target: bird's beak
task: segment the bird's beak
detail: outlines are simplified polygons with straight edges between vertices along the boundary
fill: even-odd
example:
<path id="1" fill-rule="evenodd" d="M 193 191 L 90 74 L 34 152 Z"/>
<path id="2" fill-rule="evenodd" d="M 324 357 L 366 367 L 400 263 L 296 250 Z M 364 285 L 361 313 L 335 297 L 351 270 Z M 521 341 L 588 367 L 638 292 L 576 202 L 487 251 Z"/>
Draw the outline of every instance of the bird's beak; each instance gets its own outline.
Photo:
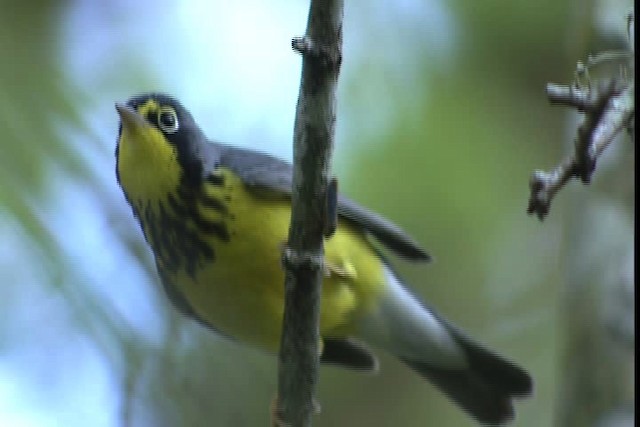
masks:
<path id="1" fill-rule="evenodd" d="M 127 105 L 119 103 L 115 103 L 115 107 L 121 119 L 122 124 L 124 128 L 133 131 L 141 129 L 145 127 L 149 126 L 146 120 L 138 113 Z"/>

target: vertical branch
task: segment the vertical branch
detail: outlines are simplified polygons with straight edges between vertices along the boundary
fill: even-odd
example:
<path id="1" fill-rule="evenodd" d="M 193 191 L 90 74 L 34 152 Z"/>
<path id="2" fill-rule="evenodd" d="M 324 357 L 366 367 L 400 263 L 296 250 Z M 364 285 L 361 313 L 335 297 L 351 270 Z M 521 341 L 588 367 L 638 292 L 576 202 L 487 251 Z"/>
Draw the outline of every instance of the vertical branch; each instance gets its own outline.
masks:
<path id="1" fill-rule="evenodd" d="M 292 47 L 303 56 L 302 76 L 294 126 L 294 160 L 291 222 L 287 247 L 282 255 L 286 274 L 285 285 L 285 309 L 279 358 L 278 389 L 278 421 L 283 424 L 297 427 L 311 425 L 311 417 L 314 411 L 314 398 L 320 350 L 319 320 L 321 288 L 323 276 L 323 237 L 326 230 L 333 230 L 332 224 L 331 206 L 335 206 L 335 192 L 327 190 L 334 133 L 336 102 L 335 94 L 341 59 L 343 0 L 312 0 L 305 37 L 292 40 Z"/>
<path id="2" fill-rule="evenodd" d="M 633 425 L 634 402 L 634 351 L 635 343 L 634 312 L 634 255 L 633 240 L 628 238 L 633 232 L 633 218 L 619 206 L 615 198 L 610 197 L 597 204 L 575 200 L 572 226 L 568 227 L 566 263 L 567 279 L 561 295 L 563 312 L 562 319 L 565 324 L 560 368 L 558 404 L 556 418 L 557 425 L 570 427 L 587 426 L 607 426 L 618 425 L 604 421 L 614 415 L 628 419 L 622 425 Z M 617 179 L 628 179 L 623 172 Z"/>

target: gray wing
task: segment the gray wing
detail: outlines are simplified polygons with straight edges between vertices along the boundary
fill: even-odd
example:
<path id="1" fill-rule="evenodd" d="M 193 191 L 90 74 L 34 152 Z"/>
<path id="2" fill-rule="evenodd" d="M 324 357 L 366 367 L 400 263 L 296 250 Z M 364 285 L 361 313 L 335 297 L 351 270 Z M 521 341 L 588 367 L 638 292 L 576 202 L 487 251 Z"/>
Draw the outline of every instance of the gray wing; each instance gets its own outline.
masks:
<path id="1" fill-rule="evenodd" d="M 291 192 L 292 174 L 292 168 L 290 164 L 267 154 L 220 144 L 216 144 L 220 155 L 219 160 L 220 164 L 229 168 L 239 175 L 245 184 L 251 187 L 271 190 L 289 197 Z M 338 215 L 358 225 L 375 237 L 384 245 L 399 255 L 411 260 L 429 261 L 431 257 L 420 245 L 399 227 L 376 213 L 372 212 L 346 197 L 338 196 Z"/>

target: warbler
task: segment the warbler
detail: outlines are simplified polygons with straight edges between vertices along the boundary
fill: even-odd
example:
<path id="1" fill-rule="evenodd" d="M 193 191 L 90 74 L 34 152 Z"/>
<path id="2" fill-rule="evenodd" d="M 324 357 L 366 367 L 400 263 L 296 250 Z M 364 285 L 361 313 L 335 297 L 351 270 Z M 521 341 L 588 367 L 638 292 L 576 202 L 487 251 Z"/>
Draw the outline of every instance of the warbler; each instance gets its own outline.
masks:
<path id="1" fill-rule="evenodd" d="M 190 113 L 176 99 L 164 94 L 152 93 L 132 97 L 124 104 L 116 104 L 120 125 L 116 149 L 117 179 L 154 255 L 158 273 L 167 295 L 178 310 L 226 336 L 274 352 L 278 351 L 284 307 L 284 274 L 281 262 L 283 244 L 286 240 L 290 221 L 292 169 L 290 164 L 269 155 L 208 140 Z M 510 420 L 514 415 L 512 398 L 530 395 L 533 381 L 525 370 L 484 348 L 413 295 L 373 243 L 373 238 L 394 253 L 410 261 L 428 261 L 430 255 L 398 226 L 343 196 L 338 196 L 338 223 L 335 233 L 325 241 L 325 273 L 322 290 L 320 324 L 322 362 L 367 371 L 377 371 L 378 362 L 369 345 L 388 351 L 440 389 L 463 409 L 482 423 L 497 424 Z"/>

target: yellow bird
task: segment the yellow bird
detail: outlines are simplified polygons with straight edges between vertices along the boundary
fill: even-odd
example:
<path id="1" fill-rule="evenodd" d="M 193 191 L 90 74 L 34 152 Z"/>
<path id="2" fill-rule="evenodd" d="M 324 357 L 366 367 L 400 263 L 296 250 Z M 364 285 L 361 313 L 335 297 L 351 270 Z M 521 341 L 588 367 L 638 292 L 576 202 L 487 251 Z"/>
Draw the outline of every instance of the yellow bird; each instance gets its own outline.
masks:
<path id="1" fill-rule="evenodd" d="M 266 154 L 209 141 L 188 111 L 175 99 L 163 94 L 142 94 L 116 106 L 121 121 L 116 152 L 118 181 L 154 254 L 158 272 L 167 295 L 179 310 L 220 333 L 271 352 L 278 351 L 284 305 L 284 274 L 281 264 L 282 243 L 286 241 L 290 219 L 292 170 L 289 164 Z M 368 344 L 388 351 L 435 385 L 479 422 L 493 424 L 503 423 L 514 417 L 512 398 L 529 395 L 532 390 L 532 379 L 523 369 L 484 348 L 415 297 L 369 240 L 373 237 L 393 252 L 409 260 L 426 261 L 430 257 L 415 241 L 396 225 L 340 195 L 338 202 L 338 224 L 335 234 L 325 242 L 326 272 L 322 291 L 320 325 L 323 352 L 320 361 L 368 371 L 377 370 L 377 361 Z"/>

